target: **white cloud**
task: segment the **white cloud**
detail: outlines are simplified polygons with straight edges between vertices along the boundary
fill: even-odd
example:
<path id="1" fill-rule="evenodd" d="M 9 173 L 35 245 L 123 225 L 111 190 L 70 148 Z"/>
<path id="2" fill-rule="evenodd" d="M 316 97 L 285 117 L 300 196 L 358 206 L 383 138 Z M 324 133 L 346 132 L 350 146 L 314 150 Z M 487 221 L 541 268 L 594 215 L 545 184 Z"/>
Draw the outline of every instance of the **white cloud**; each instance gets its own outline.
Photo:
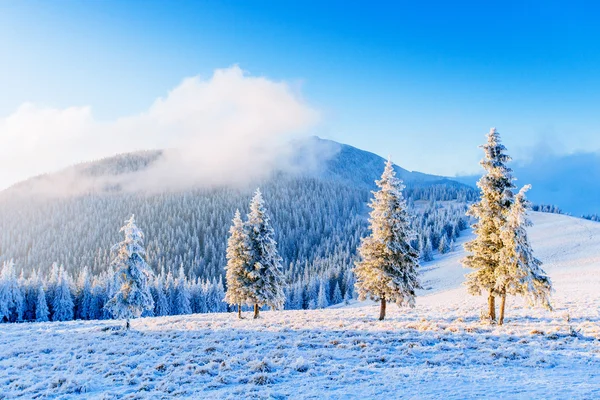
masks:
<path id="1" fill-rule="evenodd" d="M 210 79 L 188 78 L 164 97 L 156 100 L 146 112 L 108 122 L 95 121 L 90 107 L 72 107 L 64 109 L 45 108 L 25 103 L 11 115 L 0 119 L 0 189 L 28 177 L 64 168 L 74 163 L 110 156 L 119 153 L 148 149 L 172 148 L 154 168 L 152 179 L 173 185 L 203 182 L 218 183 L 259 177 L 281 161 L 289 150 L 287 144 L 292 137 L 305 132 L 318 120 L 317 112 L 310 107 L 283 82 L 275 82 L 265 78 L 247 76 L 238 66 L 217 70 Z"/>

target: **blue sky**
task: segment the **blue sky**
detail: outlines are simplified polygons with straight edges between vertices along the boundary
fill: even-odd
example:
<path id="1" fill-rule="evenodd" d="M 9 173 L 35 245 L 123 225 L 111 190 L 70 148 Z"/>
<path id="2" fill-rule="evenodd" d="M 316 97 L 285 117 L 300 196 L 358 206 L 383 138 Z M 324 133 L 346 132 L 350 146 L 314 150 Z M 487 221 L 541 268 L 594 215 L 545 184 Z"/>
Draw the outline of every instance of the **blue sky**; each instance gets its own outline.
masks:
<path id="1" fill-rule="evenodd" d="M 525 160 L 541 148 L 560 153 L 600 150 L 600 25 L 597 20 L 599 9 L 593 2 L 358 2 L 278 1 L 238 2 L 68 1 L 41 2 L 0 2 L 0 118 L 11 115 L 22 103 L 30 102 L 51 107 L 90 106 L 96 119 L 107 121 L 145 111 L 156 99 L 176 87 L 186 76 L 210 77 L 215 69 L 237 64 L 251 75 L 286 81 L 322 116 L 312 133 L 384 155 L 391 155 L 395 162 L 409 169 L 448 175 L 475 172 L 481 153 L 477 148 L 491 126 L 497 127 L 514 157 Z"/>

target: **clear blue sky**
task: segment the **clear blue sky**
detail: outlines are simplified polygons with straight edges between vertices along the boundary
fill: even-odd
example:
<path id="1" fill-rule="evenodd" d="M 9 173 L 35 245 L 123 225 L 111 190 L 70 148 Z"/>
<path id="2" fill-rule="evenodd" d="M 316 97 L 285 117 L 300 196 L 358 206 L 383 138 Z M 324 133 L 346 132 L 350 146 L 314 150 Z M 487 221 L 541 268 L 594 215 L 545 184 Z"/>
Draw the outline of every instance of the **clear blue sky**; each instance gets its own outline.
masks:
<path id="1" fill-rule="evenodd" d="M 146 110 L 152 102 L 189 76 L 210 76 L 213 70 L 237 64 L 251 74 L 297 84 L 307 102 L 322 112 L 322 120 L 313 133 L 381 154 L 393 156 L 395 162 L 409 169 L 449 175 L 475 171 L 481 154 L 477 148 L 492 125 L 498 128 L 515 157 L 527 157 L 541 142 L 558 152 L 600 150 L 600 8 L 593 3 L 541 1 L 450 2 L 252 1 L 221 2 L 143 1 L 46 1 L 0 2 L 0 117 L 6 117 L 25 101 L 57 107 L 90 105 L 98 119 L 108 120 Z"/>

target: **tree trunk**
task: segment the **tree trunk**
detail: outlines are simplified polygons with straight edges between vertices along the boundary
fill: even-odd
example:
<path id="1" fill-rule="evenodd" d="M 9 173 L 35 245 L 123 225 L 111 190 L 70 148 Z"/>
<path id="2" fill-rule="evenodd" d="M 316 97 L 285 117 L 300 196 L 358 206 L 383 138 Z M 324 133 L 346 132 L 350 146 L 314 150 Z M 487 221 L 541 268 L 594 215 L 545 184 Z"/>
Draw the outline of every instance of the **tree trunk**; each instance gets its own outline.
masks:
<path id="1" fill-rule="evenodd" d="M 379 321 L 384 320 L 386 312 L 386 301 L 384 297 L 381 298 L 380 308 L 380 312 Z"/>
<path id="2" fill-rule="evenodd" d="M 490 289 L 488 300 L 488 305 L 489 309 L 488 312 L 488 316 L 491 321 L 496 321 L 496 316 L 495 301 L 495 297 L 492 291 Z"/>
<path id="3" fill-rule="evenodd" d="M 242 319 L 241 306 L 241 304 L 238 304 L 237 306 L 238 314 L 238 318 L 241 319 Z"/>
<path id="4" fill-rule="evenodd" d="M 499 325 L 503 325 L 504 318 L 505 312 L 506 292 L 501 295 L 500 302 L 499 319 L 498 323 Z"/>
<path id="5" fill-rule="evenodd" d="M 256 319 L 259 317 L 259 308 L 258 304 L 255 304 L 254 307 L 254 314 L 253 318 Z"/>
<path id="6" fill-rule="evenodd" d="M 130 328 L 130 320 L 128 319 L 126 319 L 126 330 L 129 330 Z"/>

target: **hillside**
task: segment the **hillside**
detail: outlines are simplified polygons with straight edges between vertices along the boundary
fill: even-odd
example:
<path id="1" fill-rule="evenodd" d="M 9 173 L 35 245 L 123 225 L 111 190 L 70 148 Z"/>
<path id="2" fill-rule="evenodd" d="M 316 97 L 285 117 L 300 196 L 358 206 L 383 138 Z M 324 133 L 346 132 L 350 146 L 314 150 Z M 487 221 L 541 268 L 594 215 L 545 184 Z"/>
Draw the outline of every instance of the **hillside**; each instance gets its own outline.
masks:
<path id="1" fill-rule="evenodd" d="M 597 398 L 600 394 L 600 296 L 597 288 L 600 284 L 600 224 L 560 215 L 534 213 L 530 236 L 534 249 L 554 283 L 554 312 L 525 309 L 522 302 L 511 298 L 508 303 L 507 324 L 501 327 L 482 324 L 477 318 L 485 299 L 468 296 L 460 284 L 464 271 L 458 263 L 463 251 L 459 249 L 425 265 L 423 279 L 430 289 L 420 293 L 415 310 L 389 307 L 387 321 L 376 321 L 377 307 L 366 303 L 324 310 L 264 312 L 260 320 L 237 320 L 234 314 L 212 314 L 136 319 L 133 331 L 123 334 L 117 321 L 9 324 L 0 325 L 0 380 L 4 397 L 69 396 L 79 394 L 86 398 L 154 398 L 166 396 L 216 398 L 359 398 L 378 396 L 432 398 L 563 398 L 582 399 Z"/>

